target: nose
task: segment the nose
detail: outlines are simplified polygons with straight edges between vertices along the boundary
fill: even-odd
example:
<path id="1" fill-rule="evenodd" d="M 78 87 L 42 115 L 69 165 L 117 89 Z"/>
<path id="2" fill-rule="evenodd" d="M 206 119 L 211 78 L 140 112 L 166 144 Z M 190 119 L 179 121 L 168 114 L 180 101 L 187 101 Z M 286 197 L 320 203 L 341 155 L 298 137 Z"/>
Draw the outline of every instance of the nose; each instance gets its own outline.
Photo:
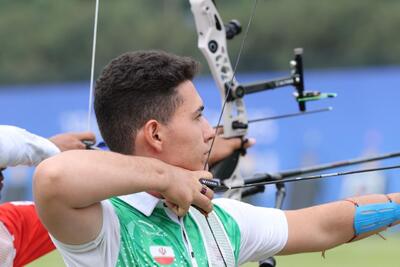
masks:
<path id="1" fill-rule="evenodd" d="M 211 140 L 215 137 L 215 129 L 213 129 L 207 119 L 204 119 L 204 140 L 205 142 L 209 142 Z"/>

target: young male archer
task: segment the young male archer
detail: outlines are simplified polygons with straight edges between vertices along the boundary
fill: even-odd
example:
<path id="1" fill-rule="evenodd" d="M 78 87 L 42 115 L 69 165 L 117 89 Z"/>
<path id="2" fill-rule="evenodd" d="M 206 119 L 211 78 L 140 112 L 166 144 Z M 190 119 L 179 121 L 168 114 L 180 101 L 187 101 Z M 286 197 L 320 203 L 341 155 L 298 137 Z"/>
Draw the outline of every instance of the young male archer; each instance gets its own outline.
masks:
<path id="1" fill-rule="evenodd" d="M 212 202 L 212 190 L 202 187 L 199 178 L 211 178 L 211 174 L 203 170 L 214 132 L 202 114 L 204 105 L 192 82 L 198 64 L 190 58 L 177 56 L 160 51 L 140 51 L 121 55 L 106 66 L 96 84 L 95 101 L 96 116 L 102 136 L 113 152 L 85 151 L 73 151 L 64 153 L 45 161 L 39 166 L 35 175 L 34 190 L 39 215 L 51 234 L 54 242 L 68 266 L 157 266 L 167 264 L 171 266 L 235 266 L 248 261 L 256 261 L 273 255 L 325 250 L 352 240 L 368 236 L 399 222 L 399 210 L 400 194 L 364 196 L 294 211 L 284 211 L 253 206 L 229 199 L 217 199 Z M 384 217 L 374 216 L 373 224 L 366 228 L 365 219 L 372 219 L 363 213 L 363 209 L 383 211 Z M 209 214 L 207 220 L 197 209 Z"/>

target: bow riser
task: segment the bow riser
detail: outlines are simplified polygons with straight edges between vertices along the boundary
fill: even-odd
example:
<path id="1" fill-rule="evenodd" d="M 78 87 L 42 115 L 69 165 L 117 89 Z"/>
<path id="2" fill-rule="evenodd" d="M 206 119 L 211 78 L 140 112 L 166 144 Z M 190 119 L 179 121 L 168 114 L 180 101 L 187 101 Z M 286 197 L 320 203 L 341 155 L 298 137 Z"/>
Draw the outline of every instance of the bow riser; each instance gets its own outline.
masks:
<path id="1" fill-rule="evenodd" d="M 198 37 L 198 46 L 206 59 L 214 79 L 220 92 L 223 104 L 227 96 L 229 86 L 233 91 L 238 87 L 238 83 L 234 76 L 234 73 L 227 50 L 226 33 L 224 24 L 212 1 L 208 0 L 190 0 L 192 12 L 194 16 Z M 224 135 L 226 138 L 244 136 L 247 132 L 247 128 L 233 128 L 233 122 L 238 122 L 243 125 L 247 125 L 247 115 L 243 100 L 242 98 L 235 98 L 225 104 L 223 116 Z"/>
<path id="2" fill-rule="evenodd" d="M 222 117 L 224 133 L 224 137 L 228 138 L 233 137 L 243 137 L 247 132 L 247 115 L 243 100 L 242 98 L 236 98 L 225 101 L 228 95 L 238 87 L 238 83 L 234 77 L 234 73 L 227 50 L 226 33 L 223 22 L 213 2 L 209 0 L 190 0 L 191 8 L 195 21 L 198 37 L 198 46 L 207 61 L 213 77 L 221 94 L 223 110 Z M 231 159 L 232 172 L 229 179 L 225 179 L 225 183 L 231 186 L 239 186 L 245 183 L 240 173 L 239 164 L 240 154 L 236 153 L 237 158 Z M 232 190 L 223 196 L 240 200 L 241 196 L 242 190 Z M 238 128 L 233 126 L 234 122 L 245 127 Z M 221 167 L 227 169 L 225 165 Z"/>

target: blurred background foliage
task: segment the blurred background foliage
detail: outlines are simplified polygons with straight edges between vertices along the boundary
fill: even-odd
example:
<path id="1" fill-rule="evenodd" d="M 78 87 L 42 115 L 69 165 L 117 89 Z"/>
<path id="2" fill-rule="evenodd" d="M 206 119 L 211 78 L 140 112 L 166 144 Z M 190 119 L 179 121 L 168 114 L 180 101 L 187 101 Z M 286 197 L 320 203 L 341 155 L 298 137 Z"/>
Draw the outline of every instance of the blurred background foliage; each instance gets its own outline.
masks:
<path id="1" fill-rule="evenodd" d="M 305 67 L 310 68 L 327 68 L 387 65 L 398 64 L 400 56 L 400 36 L 397 29 L 400 24 L 400 1 L 390 0 L 337 1 L 305 0 L 259 0 L 253 24 L 252 23 L 238 71 L 287 70 L 293 48 L 302 46 L 305 50 Z M 3 0 L 0 3 L 0 84 L 34 83 L 88 80 L 90 71 L 91 49 L 95 1 L 83 0 L 54 1 L 44 0 L 21 1 Z M 156 48 L 194 57 L 205 63 L 196 47 L 197 38 L 189 1 L 177 0 L 118 0 L 116 1 L 100 1 L 100 7 L 96 64 L 96 74 L 112 58 L 121 53 L 131 50 Z M 254 1 L 241 1 L 221 0 L 216 2 L 224 21 L 237 18 L 245 28 Z M 229 43 L 231 60 L 234 62 L 243 34 Z M 209 71 L 204 67 L 203 72 Z"/>

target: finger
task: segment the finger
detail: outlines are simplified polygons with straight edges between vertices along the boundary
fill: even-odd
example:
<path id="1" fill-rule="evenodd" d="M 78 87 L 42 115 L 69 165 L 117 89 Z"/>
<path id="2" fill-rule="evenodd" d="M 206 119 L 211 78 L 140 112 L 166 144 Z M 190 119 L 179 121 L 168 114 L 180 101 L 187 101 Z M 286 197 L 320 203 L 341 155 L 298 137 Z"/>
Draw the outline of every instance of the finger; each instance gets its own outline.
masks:
<path id="1" fill-rule="evenodd" d="M 226 139 L 226 142 L 234 149 L 241 149 L 243 145 L 244 150 L 252 146 L 256 143 L 256 140 L 253 138 L 249 138 L 242 141 L 242 139 L 240 138 L 232 138 L 230 139 Z"/>
<path id="2" fill-rule="evenodd" d="M 176 212 L 177 216 L 182 217 L 186 215 L 188 213 L 190 206 L 186 207 L 178 207 L 177 214 Z"/>
<path id="3" fill-rule="evenodd" d="M 227 145 L 229 145 L 233 150 L 240 149 L 242 145 L 242 139 L 239 137 L 235 137 L 237 138 L 225 139 L 227 143 Z"/>
<path id="4" fill-rule="evenodd" d="M 200 191 L 200 193 L 204 195 L 205 193 L 206 195 L 207 187 L 205 186 L 203 186 Z"/>
<path id="5" fill-rule="evenodd" d="M 243 148 L 247 149 L 248 148 L 252 146 L 256 143 L 256 139 L 254 138 L 249 138 L 245 140 L 247 141 L 243 143 Z"/>
<path id="6" fill-rule="evenodd" d="M 197 171 L 195 175 L 196 175 L 196 179 L 199 180 L 201 178 L 207 179 L 211 179 L 213 178 L 213 174 L 211 172 L 205 171 Z"/>
<path id="7" fill-rule="evenodd" d="M 170 210 L 174 213 L 179 216 L 178 213 L 178 206 L 174 204 L 173 204 L 170 202 L 165 202 L 165 203 Z"/>
<path id="8" fill-rule="evenodd" d="M 199 192 L 200 193 L 196 194 L 193 202 L 193 205 L 206 212 L 207 213 L 211 212 L 213 209 L 213 205 L 210 199 L 205 195 L 203 195 Z"/>
<path id="9" fill-rule="evenodd" d="M 171 202 L 167 201 L 165 201 L 166 206 L 174 213 L 177 214 L 178 212 L 178 205 L 175 204 Z"/>
<path id="10" fill-rule="evenodd" d="M 185 216 L 189 209 L 189 207 L 185 207 L 185 208 L 179 206 L 169 201 L 165 201 L 165 203 L 170 210 L 178 216 L 180 217 Z"/>
<path id="11" fill-rule="evenodd" d="M 197 209 L 199 211 L 205 216 L 208 216 L 208 213 L 198 207 L 194 205 L 192 206 Z"/>
<path id="12" fill-rule="evenodd" d="M 86 140 L 90 141 L 94 141 L 95 143 L 96 139 L 95 134 L 91 132 L 80 132 L 76 133 L 73 133 L 73 135 L 77 138 L 82 141 Z"/>
<path id="13" fill-rule="evenodd" d="M 207 187 L 208 186 L 203 186 L 202 189 L 204 188 L 206 189 L 204 193 L 201 193 L 211 200 L 212 198 L 213 200 L 214 195 L 214 191 Z"/>
<path id="14" fill-rule="evenodd" d="M 213 199 L 214 193 L 214 191 L 205 185 L 202 184 L 201 187 L 200 192 L 203 196 L 204 195 L 210 199 L 210 200 Z"/>
<path id="15" fill-rule="evenodd" d="M 81 142 L 76 142 L 73 148 L 74 149 L 87 149 L 87 145 L 85 143 Z"/>
<path id="16" fill-rule="evenodd" d="M 165 200 L 164 202 L 166 206 L 172 210 L 177 210 L 178 207 L 179 206 L 169 201 Z"/>

